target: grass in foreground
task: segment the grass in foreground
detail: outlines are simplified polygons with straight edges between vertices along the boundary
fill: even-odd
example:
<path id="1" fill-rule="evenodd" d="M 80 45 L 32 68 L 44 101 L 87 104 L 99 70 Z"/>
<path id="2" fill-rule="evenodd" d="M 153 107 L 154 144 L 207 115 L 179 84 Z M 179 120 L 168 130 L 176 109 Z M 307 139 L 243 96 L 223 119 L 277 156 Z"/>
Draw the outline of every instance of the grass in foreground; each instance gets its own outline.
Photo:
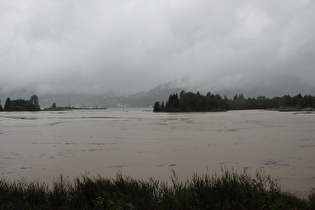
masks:
<path id="1" fill-rule="evenodd" d="M 87 176 L 78 177 L 71 183 L 61 176 L 50 186 L 44 183 L 22 181 L 9 182 L 5 180 L 0 180 L 0 209 L 315 209 L 315 190 L 313 187 L 308 199 L 302 199 L 293 194 L 281 191 L 277 180 L 260 172 L 256 172 L 255 176 L 251 176 L 245 171 L 240 173 L 233 171 L 224 170 L 222 175 L 200 175 L 194 174 L 193 177 L 185 182 L 180 182 L 174 171 L 169 184 L 152 179 L 146 181 L 140 180 L 136 180 L 118 173 L 114 179 L 98 177 L 91 178 Z"/>

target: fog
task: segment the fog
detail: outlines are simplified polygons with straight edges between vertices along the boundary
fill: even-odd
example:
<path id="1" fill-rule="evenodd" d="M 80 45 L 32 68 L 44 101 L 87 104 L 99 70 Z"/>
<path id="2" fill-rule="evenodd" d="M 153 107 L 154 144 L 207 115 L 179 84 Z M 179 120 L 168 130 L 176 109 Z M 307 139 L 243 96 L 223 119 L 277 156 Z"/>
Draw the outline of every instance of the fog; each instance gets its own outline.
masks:
<path id="1" fill-rule="evenodd" d="M 85 0 L 53 1 L 27 0 L 0 0 L 0 92 L 4 93 L 21 89 L 32 90 L 38 94 L 53 93 L 106 93 L 129 94 L 149 89 L 170 81 L 185 81 L 185 85 L 204 86 L 210 89 L 240 88 L 244 86 L 250 88 L 258 84 L 267 86 L 270 79 L 288 75 L 310 85 L 315 83 L 315 37 L 315 2 L 304 0 L 255 1 L 245 0 L 201 1 L 131 0 L 83 1 Z"/>

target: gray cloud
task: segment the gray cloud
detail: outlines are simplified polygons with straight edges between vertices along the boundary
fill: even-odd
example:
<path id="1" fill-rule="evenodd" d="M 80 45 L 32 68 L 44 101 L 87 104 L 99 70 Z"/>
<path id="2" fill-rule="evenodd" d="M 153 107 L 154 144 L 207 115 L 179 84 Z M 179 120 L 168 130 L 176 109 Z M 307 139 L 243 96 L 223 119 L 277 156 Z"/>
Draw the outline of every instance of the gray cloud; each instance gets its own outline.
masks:
<path id="1" fill-rule="evenodd" d="M 70 92 L 101 93 L 110 91 L 125 94 L 146 90 L 162 83 L 182 78 L 190 78 L 185 82 L 214 89 L 238 87 L 242 85 L 253 85 L 264 82 L 271 75 L 286 74 L 296 76 L 310 84 L 315 84 L 314 60 L 315 10 L 315 1 L 297 1 L 293 0 L 267 1 L 234 0 L 214 1 L 119 0 L 95 1 L 72 0 L 64 1 L 16 0 L 18 1 L 1 0 L 0 8 L 0 91 L 5 92 L 23 88 L 34 89 L 38 93 Z"/>

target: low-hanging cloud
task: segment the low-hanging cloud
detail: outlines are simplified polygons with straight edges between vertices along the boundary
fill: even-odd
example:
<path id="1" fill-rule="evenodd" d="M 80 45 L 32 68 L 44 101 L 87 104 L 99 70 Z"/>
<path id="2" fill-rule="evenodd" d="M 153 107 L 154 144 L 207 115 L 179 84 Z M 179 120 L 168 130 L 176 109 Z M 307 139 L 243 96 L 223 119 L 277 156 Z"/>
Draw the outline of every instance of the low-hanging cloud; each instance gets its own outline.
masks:
<path id="1" fill-rule="evenodd" d="M 126 94 L 149 89 L 159 84 L 186 77 L 191 85 L 203 85 L 215 89 L 236 87 L 242 84 L 251 85 L 262 83 L 272 75 L 286 74 L 296 76 L 311 85 L 315 82 L 315 64 L 314 37 L 315 5 L 314 1 L 296 1 L 292 0 L 270 1 L 252 1 L 248 0 L 238 1 L 227 0 L 219 1 L 196 1 L 136 0 L 77 1 L 1 0 L 0 8 L 0 91 L 5 92 L 21 89 L 34 90 L 38 93 L 52 93 L 71 92 L 94 93 L 116 92 L 122 94 Z"/>

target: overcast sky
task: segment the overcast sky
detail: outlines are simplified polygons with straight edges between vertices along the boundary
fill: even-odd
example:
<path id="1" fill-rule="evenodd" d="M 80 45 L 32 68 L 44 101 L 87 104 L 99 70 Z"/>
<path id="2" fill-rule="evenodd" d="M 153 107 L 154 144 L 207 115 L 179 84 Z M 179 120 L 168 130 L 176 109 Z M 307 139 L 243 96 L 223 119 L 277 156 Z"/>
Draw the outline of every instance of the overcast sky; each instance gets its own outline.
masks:
<path id="1" fill-rule="evenodd" d="M 37 94 L 60 92 L 68 92 L 102 93 L 110 91 L 127 94 L 150 89 L 156 86 L 173 80 L 185 78 L 186 83 L 207 85 L 211 88 L 231 88 L 241 85 L 253 85 L 264 82 L 274 75 L 283 74 L 297 76 L 302 80 L 312 85 L 315 83 L 315 1 L 311 0 L 217 0 L 90 0 L 0 0 L 0 91 L 5 92 L 23 88 L 34 89 Z"/>

